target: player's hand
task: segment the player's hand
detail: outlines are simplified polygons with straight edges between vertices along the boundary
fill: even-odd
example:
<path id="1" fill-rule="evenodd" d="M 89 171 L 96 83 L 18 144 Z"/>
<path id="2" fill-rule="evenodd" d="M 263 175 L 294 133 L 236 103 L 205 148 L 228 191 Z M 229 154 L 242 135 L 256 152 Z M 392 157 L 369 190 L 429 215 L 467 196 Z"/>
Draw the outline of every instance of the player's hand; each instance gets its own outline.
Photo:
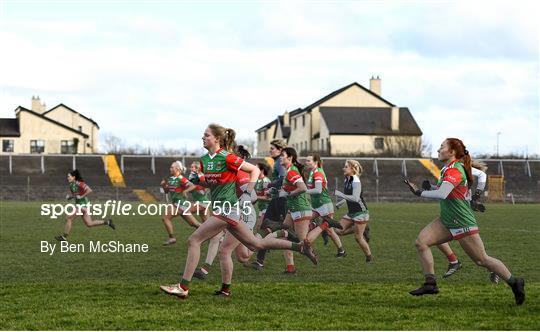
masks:
<path id="1" fill-rule="evenodd" d="M 75 197 L 76 199 L 80 199 L 83 197 L 80 195 L 76 195 Z"/>
<path id="2" fill-rule="evenodd" d="M 422 189 L 427 190 L 431 190 L 431 185 L 430 181 L 426 179 L 422 183 Z"/>
<path id="3" fill-rule="evenodd" d="M 421 194 L 423 190 L 418 188 L 415 184 L 410 182 L 408 179 L 403 179 L 404 182 L 408 187 L 411 192 L 417 196 L 421 196 Z"/>
<path id="4" fill-rule="evenodd" d="M 73 199 L 74 198 L 72 194 L 66 194 L 66 199 L 69 200 Z"/>
<path id="5" fill-rule="evenodd" d="M 164 187 L 165 186 L 168 184 L 166 179 L 162 179 L 161 183 L 160 181 L 160 186 Z"/>
<path id="6" fill-rule="evenodd" d="M 482 203 L 480 203 L 475 200 L 471 200 L 470 204 L 473 211 L 477 211 L 482 213 L 485 212 L 486 208 L 485 207 Z"/>

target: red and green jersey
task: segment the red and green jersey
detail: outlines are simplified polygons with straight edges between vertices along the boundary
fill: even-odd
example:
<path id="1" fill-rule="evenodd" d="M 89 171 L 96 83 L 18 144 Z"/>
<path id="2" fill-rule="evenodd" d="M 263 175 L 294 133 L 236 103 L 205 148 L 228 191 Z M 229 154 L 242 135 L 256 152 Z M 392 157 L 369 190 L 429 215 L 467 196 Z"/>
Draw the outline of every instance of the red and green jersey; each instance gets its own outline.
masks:
<path id="1" fill-rule="evenodd" d="M 210 194 L 213 207 L 221 206 L 222 208 L 225 201 L 234 204 L 238 201 L 236 193 L 236 187 L 237 173 L 244 161 L 243 159 L 220 148 L 214 155 L 207 154 L 201 157 L 200 163 L 202 172 L 204 173 L 205 180 L 208 184 L 210 189 Z"/>
<path id="2" fill-rule="evenodd" d="M 81 196 L 85 194 L 85 193 L 89 188 L 84 181 L 74 181 L 69 184 L 70 191 L 73 196 L 77 196 L 77 195 Z M 77 204 L 84 205 L 89 203 L 89 201 L 87 197 L 83 197 L 79 199 L 75 198 L 75 203 Z"/>
<path id="3" fill-rule="evenodd" d="M 287 208 L 290 212 L 307 211 L 312 211 L 311 206 L 309 202 L 305 193 L 300 194 L 295 196 L 287 196 Z M 296 182 L 303 182 L 301 174 L 296 166 L 292 165 L 287 171 L 286 177 L 283 182 L 283 187 L 282 187 L 285 191 L 290 193 L 296 189 Z"/>
<path id="4" fill-rule="evenodd" d="M 183 203 L 185 200 L 185 196 L 181 194 L 189 187 L 189 181 L 184 176 L 180 175 L 176 177 L 174 176 L 169 177 L 167 185 L 167 189 L 170 195 L 171 200 L 173 204 Z"/>
<path id="5" fill-rule="evenodd" d="M 271 182 L 269 178 L 265 177 L 261 179 L 258 179 L 255 185 L 255 190 L 257 194 L 257 196 L 265 196 L 268 194 L 268 190 L 267 185 Z M 262 200 L 258 200 L 257 205 L 260 211 L 266 210 L 270 202 L 268 201 Z"/>
<path id="6" fill-rule="evenodd" d="M 322 189 L 321 194 L 311 194 L 311 203 L 313 208 L 318 208 L 325 204 L 332 202 L 328 192 L 327 183 L 327 179 L 324 170 L 320 167 L 315 169 L 311 170 L 306 184 L 308 189 L 315 189 L 315 182 L 319 181 L 322 182 Z"/>
<path id="7" fill-rule="evenodd" d="M 441 213 L 441 222 L 448 228 L 459 228 L 476 226 L 476 221 L 473 214 L 469 201 L 467 200 L 468 186 L 466 174 L 463 164 L 459 161 L 455 161 L 441 169 L 441 175 L 436 186 L 440 186 L 444 182 L 449 182 L 455 187 L 446 198 L 440 201 Z"/>

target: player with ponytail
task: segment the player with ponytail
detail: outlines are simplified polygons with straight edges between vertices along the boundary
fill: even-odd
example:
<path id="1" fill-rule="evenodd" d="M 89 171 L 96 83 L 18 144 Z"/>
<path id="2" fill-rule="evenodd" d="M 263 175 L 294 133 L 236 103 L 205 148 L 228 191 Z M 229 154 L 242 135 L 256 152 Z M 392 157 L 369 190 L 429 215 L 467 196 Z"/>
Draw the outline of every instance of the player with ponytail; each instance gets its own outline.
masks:
<path id="1" fill-rule="evenodd" d="M 171 245 L 176 243 L 176 239 L 174 233 L 174 228 L 172 223 L 172 219 L 177 216 L 181 216 L 191 227 L 199 227 L 200 223 L 195 218 L 188 209 L 190 209 L 190 205 L 187 201 L 187 193 L 192 192 L 196 187 L 185 177 L 183 175 L 184 167 L 181 161 L 175 161 L 170 166 L 169 170 L 170 174 L 169 178 L 162 180 L 160 184 L 164 193 L 169 194 L 172 204 L 167 206 L 167 209 L 162 217 L 163 222 L 169 238 L 162 244 L 165 246 Z"/>
<path id="2" fill-rule="evenodd" d="M 467 197 L 473 180 L 470 155 L 462 141 L 456 138 L 446 138 L 438 150 L 438 159 L 445 163 L 435 190 L 423 190 L 407 180 L 405 182 L 414 194 L 420 197 L 440 200 L 441 215 L 425 227 L 419 234 L 416 240 L 416 245 L 425 278 L 424 285 L 410 292 L 411 295 L 420 296 L 426 294 L 435 294 L 439 292 L 436 281 L 433 258 L 430 247 L 453 240 L 457 240 L 465 252 L 478 266 L 484 267 L 506 281 L 513 291 L 516 304 L 520 305 L 525 301 L 524 279 L 513 276 L 503 262 L 488 255 L 485 250 L 483 242 L 478 232 L 478 227 L 470 204 Z"/>
<path id="3" fill-rule="evenodd" d="M 76 208 L 77 208 L 75 212 L 66 216 L 66 223 L 64 229 L 64 233 L 55 237 L 55 239 L 62 242 L 66 241 L 71 231 L 73 220 L 80 216 L 87 227 L 93 227 L 105 225 L 109 226 L 113 230 L 116 228 L 111 219 L 103 220 L 93 220 L 87 209 L 87 207 L 90 203 L 87 196 L 92 192 L 92 189 L 86 184 L 78 170 L 75 169 L 67 173 L 67 180 L 69 184 L 69 194 L 67 194 L 66 199 L 70 200 L 74 200 Z"/>

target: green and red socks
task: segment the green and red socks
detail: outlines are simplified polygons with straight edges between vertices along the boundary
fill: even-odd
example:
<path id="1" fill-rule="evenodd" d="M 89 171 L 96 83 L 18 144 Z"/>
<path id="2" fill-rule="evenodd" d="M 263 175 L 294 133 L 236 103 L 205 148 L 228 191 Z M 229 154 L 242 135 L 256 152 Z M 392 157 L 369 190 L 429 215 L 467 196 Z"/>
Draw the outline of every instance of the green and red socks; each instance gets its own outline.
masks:
<path id="1" fill-rule="evenodd" d="M 185 279 L 182 279 L 180 283 L 180 287 L 185 291 L 188 291 L 189 289 L 189 287 L 190 281 Z"/>
<path id="2" fill-rule="evenodd" d="M 222 283 L 221 290 L 222 292 L 226 293 L 230 293 L 231 284 Z"/>
<path id="3" fill-rule="evenodd" d="M 453 251 L 451 254 L 447 256 L 447 258 L 450 264 L 457 264 L 459 261 L 457 257 Z"/>
<path id="4" fill-rule="evenodd" d="M 201 270 L 204 274 L 208 275 L 209 271 L 210 273 L 211 268 L 211 264 L 205 262 L 201 268 Z"/>

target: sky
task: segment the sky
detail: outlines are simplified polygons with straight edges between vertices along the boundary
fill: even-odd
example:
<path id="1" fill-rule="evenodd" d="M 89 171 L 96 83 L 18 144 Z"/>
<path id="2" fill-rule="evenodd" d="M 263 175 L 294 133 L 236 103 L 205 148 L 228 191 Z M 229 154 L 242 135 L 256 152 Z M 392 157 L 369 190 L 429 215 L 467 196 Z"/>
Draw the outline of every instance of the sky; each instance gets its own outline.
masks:
<path id="1" fill-rule="evenodd" d="M 409 108 L 424 134 L 423 139 L 436 149 L 445 137 L 460 137 L 473 153 L 495 153 L 498 132 L 500 153 L 540 153 L 539 26 L 536 15 L 540 10 L 535 3 L 450 1 L 320 1 L 316 2 L 282 1 L 251 2 L 245 1 L 91 1 L 0 1 L 0 117 L 13 117 L 16 106 L 31 107 L 31 96 L 37 95 L 50 107 L 63 103 L 98 122 L 101 135 L 116 135 L 131 144 L 153 147 L 200 149 L 202 132 L 208 123 L 213 122 L 237 129 L 239 138 L 255 140 L 255 130 L 284 112 L 308 105 L 335 90 L 356 81 L 369 88 L 369 78 L 374 75 L 382 78 L 382 96 L 398 106 Z"/>

